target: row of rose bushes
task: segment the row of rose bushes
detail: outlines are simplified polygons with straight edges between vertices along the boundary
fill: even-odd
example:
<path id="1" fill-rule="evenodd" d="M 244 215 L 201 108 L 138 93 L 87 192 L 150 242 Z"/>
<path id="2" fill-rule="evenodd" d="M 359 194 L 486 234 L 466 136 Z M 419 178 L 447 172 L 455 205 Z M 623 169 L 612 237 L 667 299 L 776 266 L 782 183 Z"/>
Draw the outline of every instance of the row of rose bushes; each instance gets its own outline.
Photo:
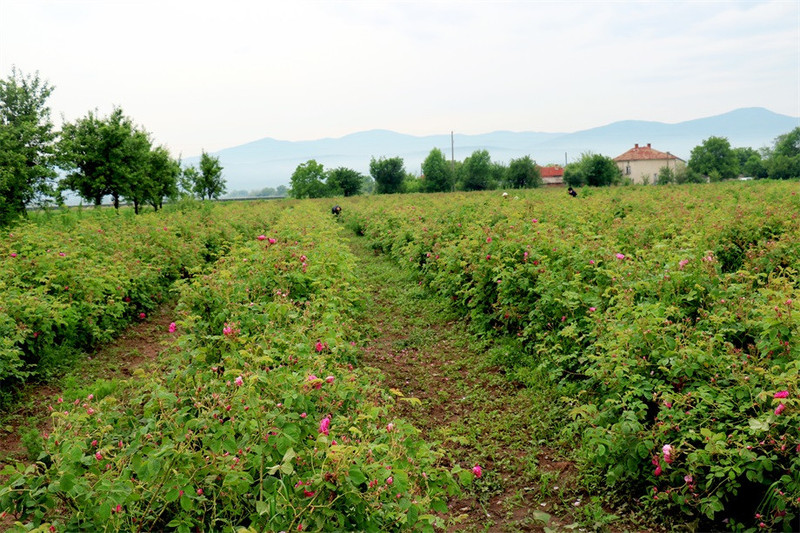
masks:
<path id="1" fill-rule="evenodd" d="M 394 397 L 382 389 L 376 375 L 353 367 L 359 343 L 356 320 L 364 302 L 353 257 L 321 203 L 288 203 L 245 241 L 234 243 L 209 271 L 180 282 L 180 298 L 172 330 L 177 348 L 164 372 L 147 374 L 140 370 L 112 396 L 94 394 L 80 398 L 59 398 L 52 403 L 54 425 L 35 464 L 6 467 L 7 485 L 0 490 L 0 508 L 19 517 L 18 530 L 208 531 L 395 530 L 433 531 L 451 493 L 459 489 L 453 478 L 469 483 L 473 475 L 470 469 L 444 470 L 436 465 L 440 455 L 420 439 L 415 428 L 387 414 Z M 266 220 L 250 209 L 255 219 Z"/>
<path id="2" fill-rule="evenodd" d="M 145 316 L 167 298 L 170 287 L 175 280 L 187 276 L 218 256 L 233 238 L 253 230 L 246 218 L 237 219 L 232 209 L 212 209 L 196 204 L 187 214 L 178 210 L 134 217 L 119 215 L 110 210 L 69 211 L 9 228 L 0 240 L 0 387 L 5 393 L 0 398 L 0 406 L 9 400 L 10 392 L 22 382 L 49 378 L 65 360 L 117 336 L 128 324 Z"/>
<path id="3" fill-rule="evenodd" d="M 544 379 L 560 385 L 559 405 L 572 416 L 560 435 L 582 440 L 581 452 L 590 473 L 621 494 L 635 494 L 643 505 L 668 513 L 676 508 L 720 526 L 792 529 L 797 520 L 800 495 L 800 201 L 796 183 L 737 183 L 680 188 L 583 190 L 576 200 L 559 191 L 536 191 L 503 198 L 499 193 L 450 194 L 350 200 L 342 204 L 351 228 L 368 239 L 373 247 L 418 270 L 427 285 L 449 300 L 480 334 L 497 338 L 494 359 L 508 368 L 513 378 L 535 387 Z"/>

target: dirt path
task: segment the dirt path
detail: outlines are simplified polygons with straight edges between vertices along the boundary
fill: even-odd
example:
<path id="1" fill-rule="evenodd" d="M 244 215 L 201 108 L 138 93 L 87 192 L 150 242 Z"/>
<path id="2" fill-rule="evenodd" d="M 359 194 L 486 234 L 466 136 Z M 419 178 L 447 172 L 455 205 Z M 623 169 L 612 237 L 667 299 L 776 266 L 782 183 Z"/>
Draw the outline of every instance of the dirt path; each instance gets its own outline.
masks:
<path id="1" fill-rule="evenodd" d="M 439 444 L 447 451 L 445 462 L 471 468 L 476 464 L 482 467 L 483 475 L 458 499 L 450 502 L 449 531 L 538 531 L 568 529 L 582 530 L 575 522 L 585 523 L 586 498 L 574 485 L 575 466 L 570 462 L 556 459 L 554 452 L 542 445 L 544 421 L 553 414 L 531 391 L 514 385 L 496 368 L 487 363 L 486 345 L 478 344 L 465 331 L 464 324 L 453 317 L 406 272 L 386 258 L 372 253 L 360 238 L 350 238 L 351 248 L 358 257 L 373 311 L 367 322 L 370 339 L 366 344 L 363 363 L 378 368 L 385 376 L 385 387 L 399 390 L 404 396 L 418 398 L 422 403 L 397 401 L 397 415 L 409 420 L 422 432 L 425 439 Z"/>
<path id="2" fill-rule="evenodd" d="M 16 460 L 25 460 L 27 453 L 21 437 L 33 427 L 42 432 L 48 429 L 50 422 L 47 407 L 53 403 L 54 398 L 65 393 L 63 384 L 68 382 L 71 387 L 87 386 L 99 379 L 125 379 L 131 376 L 135 368 L 155 360 L 173 336 L 168 331 L 169 325 L 174 319 L 174 302 L 161 306 L 143 321 L 131 325 L 113 342 L 100 348 L 95 352 L 86 356 L 86 360 L 77 368 L 70 371 L 61 379 L 49 384 L 37 383 L 28 385 L 21 391 L 17 407 L 12 411 L 1 414 L 0 435 L 0 462 Z"/>

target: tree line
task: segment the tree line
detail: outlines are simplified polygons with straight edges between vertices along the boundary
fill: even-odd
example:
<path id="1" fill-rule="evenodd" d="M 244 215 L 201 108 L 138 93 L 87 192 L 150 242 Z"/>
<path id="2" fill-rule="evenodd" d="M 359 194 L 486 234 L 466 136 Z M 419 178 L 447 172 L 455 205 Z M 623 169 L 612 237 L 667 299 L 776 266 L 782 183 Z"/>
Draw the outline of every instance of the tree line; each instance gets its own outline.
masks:
<path id="1" fill-rule="evenodd" d="M 466 191 L 495 189 L 500 187 L 513 189 L 542 187 L 543 183 L 540 168 L 530 156 L 512 159 L 508 165 L 492 161 L 488 150 L 477 150 L 463 161 L 448 161 L 440 149 L 433 148 L 421 165 L 422 174 L 418 176 L 406 171 L 402 157 L 390 157 L 370 158 L 369 175 L 363 175 L 355 170 L 344 167 L 326 170 L 323 165 L 312 159 L 299 165 L 291 177 L 289 193 L 293 198 L 314 198 L 375 193 L 379 194 L 448 192 L 456 190 Z"/>
<path id="2" fill-rule="evenodd" d="M 487 190 L 502 188 L 514 189 L 539 187 L 543 185 L 540 168 L 530 156 L 513 159 L 508 164 L 492 161 L 488 150 L 476 150 L 463 161 L 447 161 L 441 149 L 433 148 L 422 164 L 422 174 L 418 176 L 406 171 L 402 157 L 371 159 L 368 176 L 354 170 L 342 167 L 326 170 L 323 165 L 312 159 L 298 166 L 292 176 L 289 194 L 295 198 L 316 198 L 375 193 L 379 194 Z M 757 150 L 747 147 L 732 148 L 727 138 L 711 136 L 693 149 L 687 165 L 675 168 L 661 167 L 654 184 L 715 182 L 744 176 L 756 179 L 788 179 L 800 177 L 800 126 L 788 133 L 775 138 L 774 147 Z M 564 167 L 563 184 L 574 187 L 623 185 L 633 183 L 624 176 L 616 162 L 608 156 L 588 152 Z"/>
<path id="3" fill-rule="evenodd" d="M 0 81 L 0 225 L 25 215 L 28 207 L 34 205 L 63 204 L 63 194 L 69 190 L 88 203 L 100 205 L 104 197 L 110 197 L 117 209 L 122 201 L 132 204 L 137 214 L 144 205 L 159 210 L 166 199 L 174 199 L 182 195 L 196 195 L 200 198 L 216 198 L 225 193 L 225 185 L 219 160 L 203 151 L 198 167 L 190 166 L 183 168 L 179 159 L 174 159 L 166 147 L 154 145 L 151 135 L 125 115 L 118 106 L 107 116 L 99 116 L 96 111 L 90 111 L 83 117 L 63 125 L 61 131 L 56 131 L 50 117 L 51 111 L 46 103 L 54 88 L 36 74 L 26 75 L 13 68 L 8 78 Z"/>

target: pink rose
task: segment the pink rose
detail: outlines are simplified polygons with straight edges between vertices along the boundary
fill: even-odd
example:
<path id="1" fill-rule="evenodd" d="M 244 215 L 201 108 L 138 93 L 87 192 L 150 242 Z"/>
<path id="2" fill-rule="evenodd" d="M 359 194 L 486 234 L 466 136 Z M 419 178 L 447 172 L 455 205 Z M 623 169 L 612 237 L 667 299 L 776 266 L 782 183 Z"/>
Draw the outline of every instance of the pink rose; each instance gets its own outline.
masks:
<path id="1" fill-rule="evenodd" d="M 330 421 L 330 417 L 326 417 L 321 420 L 319 427 L 319 433 L 321 433 L 325 435 L 329 435 Z"/>
<path id="2" fill-rule="evenodd" d="M 474 477 L 480 478 L 482 475 L 482 470 L 481 466 L 477 465 L 475 465 L 472 469 L 472 473 L 476 476 Z"/>

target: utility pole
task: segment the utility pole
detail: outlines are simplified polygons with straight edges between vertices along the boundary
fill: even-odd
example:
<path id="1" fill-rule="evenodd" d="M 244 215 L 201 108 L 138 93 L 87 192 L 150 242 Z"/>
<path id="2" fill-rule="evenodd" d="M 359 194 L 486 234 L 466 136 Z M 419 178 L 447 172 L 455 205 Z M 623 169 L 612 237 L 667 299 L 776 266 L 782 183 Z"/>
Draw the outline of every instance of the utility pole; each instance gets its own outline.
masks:
<path id="1" fill-rule="evenodd" d="M 453 193 L 455 190 L 455 184 L 456 178 L 455 174 L 454 153 L 454 133 L 452 129 L 451 132 L 451 171 L 453 182 Z"/>

